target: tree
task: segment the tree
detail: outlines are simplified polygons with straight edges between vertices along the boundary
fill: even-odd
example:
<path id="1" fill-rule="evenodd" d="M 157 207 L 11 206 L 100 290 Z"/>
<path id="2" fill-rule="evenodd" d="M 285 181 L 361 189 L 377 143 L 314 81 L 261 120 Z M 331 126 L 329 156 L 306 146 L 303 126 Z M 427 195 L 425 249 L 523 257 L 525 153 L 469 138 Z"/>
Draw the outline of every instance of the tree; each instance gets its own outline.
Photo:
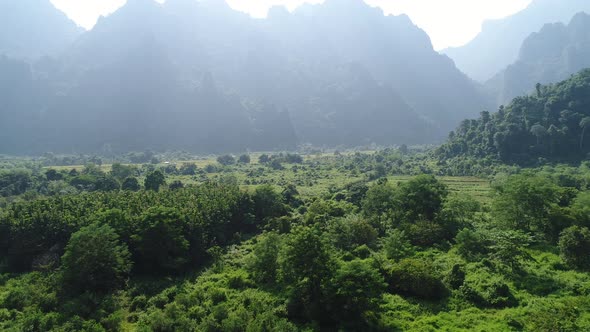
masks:
<path id="1" fill-rule="evenodd" d="M 583 150 L 583 147 L 585 132 L 588 127 L 590 127 L 590 117 L 584 117 L 580 122 L 580 124 L 579 124 L 582 129 L 581 137 L 580 142 L 580 150 Z"/>
<path id="2" fill-rule="evenodd" d="M 410 222 L 414 222 L 421 219 L 430 221 L 434 220 L 437 215 L 441 210 L 444 202 L 448 194 L 448 189 L 444 184 L 431 175 L 420 175 L 400 185 L 400 189 L 396 192 L 396 215 L 400 216 L 405 221 Z"/>
<path id="3" fill-rule="evenodd" d="M 138 267 L 146 272 L 159 273 L 163 273 L 178 271 L 188 262 L 189 243 L 184 234 L 183 229 L 183 216 L 175 209 L 158 206 L 147 210 L 141 217 L 136 234 L 132 236 L 133 250 L 137 258 Z"/>
<path id="4" fill-rule="evenodd" d="M 585 227 L 573 226 L 564 230 L 561 234 L 559 241 L 559 247 L 562 258 L 567 265 L 573 268 L 583 270 L 590 270 L 590 255 L 587 254 L 590 252 L 590 230 Z"/>
<path id="5" fill-rule="evenodd" d="M 286 208 L 284 204 L 284 200 L 282 195 L 276 191 L 274 189 L 271 185 L 263 185 L 258 187 L 257 187 L 252 197 L 254 204 L 254 212 L 257 220 L 261 222 L 265 221 L 268 218 L 274 218 L 282 216 L 286 213 Z"/>
<path id="6" fill-rule="evenodd" d="M 490 238 L 491 243 L 490 247 L 491 253 L 491 257 L 501 264 L 507 266 L 511 269 L 520 269 L 522 260 L 531 260 L 533 259 L 526 250 L 532 241 L 532 237 L 531 236 L 520 231 L 509 230 L 507 231 L 492 231 Z"/>
<path id="7" fill-rule="evenodd" d="M 368 311 L 376 310 L 386 285 L 383 278 L 377 269 L 371 265 L 370 261 L 357 259 L 352 261 L 343 263 L 336 271 L 330 283 L 332 289 L 333 315 L 335 321 L 346 322 L 347 330 L 362 330 L 363 314 Z M 359 329 L 352 327 L 357 326 Z M 353 326 L 349 326 L 352 322 Z"/>
<path id="8" fill-rule="evenodd" d="M 245 164 L 249 164 L 251 161 L 250 155 L 244 154 L 240 156 L 238 160 L 238 163 Z"/>
<path id="9" fill-rule="evenodd" d="M 261 154 L 263 155 L 260 155 L 258 159 L 259 163 L 264 164 L 269 162 L 270 161 L 270 157 L 266 154 Z"/>
<path id="10" fill-rule="evenodd" d="M 63 175 L 60 173 L 59 173 L 54 169 L 48 169 L 45 174 L 48 181 L 58 181 L 63 179 Z"/>
<path id="11" fill-rule="evenodd" d="M 374 247 L 378 234 L 374 227 L 360 215 L 349 214 L 346 217 L 333 219 L 329 224 L 329 229 L 330 237 L 336 247 L 347 250 L 351 250 L 363 245 L 370 247 Z"/>
<path id="12" fill-rule="evenodd" d="M 283 170 L 284 168 L 279 159 L 272 159 L 269 164 L 270 167 L 274 170 Z"/>
<path id="13" fill-rule="evenodd" d="M 397 229 L 395 229 L 389 233 L 382 241 L 382 245 L 385 251 L 386 257 L 390 259 L 397 260 L 413 255 L 414 249 L 408 238 L 406 237 L 405 232 Z"/>
<path id="14" fill-rule="evenodd" d="M 195 175 L 197 171 L 197 165 L 194 163 L 185 163 L 181 165 L 180 169 L 180 173 L 183 175 Z"/>
<path id="15" fill-rule="evenodd" d="M 131 191 L 138 191 L 142 188 L 141 187 L 137 178 L 133 177 L 129 177 L 125 179 L 122 185 L 122 190 Z"/>
<path id="16" fill-rule="evenodd" d="M 281 239 L 279 235 L 273 232 L 267 233 L 258 237 L 257 242 L 254 246 L 252 256 L 252 258 L 249 263 L 250 269 L 255 280 L 262 283 L 273 283 L 276 281 L 277 273 L 279 267 L 278 262 L 278 254 L 281 247 Z"/>
<path id="17" fill-rule="evenodd" d="M 282 196 L 285 203 L 290 205 L 291 206 L 296 207 L 301 206 L 302 202 L 299 198 L 299 192 L 294 184 L 290 183 L 285 187 L 281 193 Z"/>
<path id="18" fill-rule="evenodd" d="M 122 181 L 125 179 L 133 176 L 136 175 L 136 171 L 135 167 L 131 166 L 126 166 L 119 163 L 114 163 L 111 168 L 111 175 L 120 181 Z"/>
<path id="19" fill-rule="evenodd" d="M 402 144 L 399 148 L 399 152 L 403 155 L 407 155 L 409 153 L 409 149 L 407 145 L 406 144 Z"/>
<path id="20" fill-rule="evenodd" d="M 114 191 L 119 190 L 121 186 L 120 185 L 118 181 L 112 176 L 102 176 L 97 178 L 96 183 L 95 181 L 96 190 L 108 192 L 109 191 Z"/>
<path id="21" fill-rule="evenodd" d="M 92 292 L 105 293 L 117 289 L 123 285 L 132 268 L 132 264 L 127 246 L 120 243 L 117 235 L 113 229 L 107 225 L 94 224 L 82 228 L 72 235 L 65 249 L 65 253 L 62 257 L 62 279 L 64 289 L 76 293 L 88 291 Z"/>
<path id="22" fill-rule="evenodd" d="M 156 170 L 148 174 L 144 182 L 144 186 L 146 190 L 159 191 L 160 187 L 161 186 L 165 184 L 165 178 L 164 174 L 160 171 Z"/>
<path id="23" fill-rule="evenodd" d="M 362 202 L 363 211 L 368 216 L 380 218 L 384 217 L 386 218 L 391 216 L 396 206 L 394 199 L 396 192 L 395 188 L 388 183 L 386 182 L 376 184 L 370 187 L 366 193 L 365 197 Z"/>
<path id="24" fill-rule="evenodd" d="M 500 224 L 510 229 L 521 230 L 528 232 L 538 232 L 547 235 L 552 231 L 549 217 L 553 208 L 559 202 L 559 188 L 548 179 L 540 176 L 533 176 L 529 174 L 520 174 L 511 176 L 501 185 L 495 187 L 496 193 L 492 206 L 493 215 Z"/>
<path id="25" fill-rule="evenodd" d="M 217 158 L 217 162 L 222 165 L 226 166 L 235 164 L 235 158 L 231 155 L 222 155 Z"/>
<path id="26" fill-rule="evenodd" d="M 590 191 L 586 191 L 578 194 L 578 196 L 574 199 L 573 203 L 570 208 L 572 212 L 581 226 L 590 227 Z"/>
<path id="27" fill-rule="evenodd" d="M 325 299 L 325 288 L 327 281 L 332 277 L 333 263 L 326 244 L 318 228 L 314 227 L 298 226 L 292 230 L 280 254 L 280 278 L 289 288 L 289 298 L 288 309 L 290 314 L 294 316 L 301 316 L 311 319 L 317 319 L 322 316 L 324 308 L 323 304 Z"/>

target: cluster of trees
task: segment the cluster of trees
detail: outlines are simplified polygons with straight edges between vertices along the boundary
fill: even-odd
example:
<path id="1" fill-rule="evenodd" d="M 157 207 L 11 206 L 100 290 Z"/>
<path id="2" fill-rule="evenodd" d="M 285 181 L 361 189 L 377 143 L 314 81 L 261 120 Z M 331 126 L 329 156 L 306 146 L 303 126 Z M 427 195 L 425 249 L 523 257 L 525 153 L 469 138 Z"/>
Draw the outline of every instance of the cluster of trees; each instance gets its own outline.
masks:
<path id="1" fill-rule="evenodd" d="M 280 208 L 257 208 L 262 204 L 272 206 L 275 197 L 263 187 L 250 194 L 240 191 L 237 186 L 209 183 L 202 186 L 163 191 L 151 190 L 135 192 L 126 191 L 85 193 L 77 195 L 59 196 L 27 202 L 12 204 L 2 211 L 0 222 L 2 230 L 2 259 L 12 271 L 27 271 L 34 267 L 39 260 L 43 261 L 46 255 L 64 248 L 72 234 L 87 226 L 95 224 L 109 226 L 129 246 L 134 258 L 136 269 L 153 273 L 182 270 L 189 263 L 199 265 L 207 257 L 206 249 L 230 243 L 235 232 L 256 232 L 258 222 L 285 212 Z M 150 177 L 154 172 L 147 176 L 146 183 L 150 181 Z"/>
<path id="2" fill-rule="evenodd" d="M 537 90 L 535 94 L 514 99 L 508 107 L 502 107 L 495 113 L 482 112 L 479 119 L 463 121 L 456 131 L 450 133 L 448 142 L 437 149 L 436 154 L 443 159 L 465 156 L 480 158 L 490 157 L 506 163 L 529 165 L 541 163 L 545 160 L 573 162 L 586 159 L 590 150 L 590 138 L 588 132 L 590 125 L 590 103 L 588 99 L 590 92 L 590 70 L 585 70 L 558 84 L 547 86 L 537 85 Z"/>
<path id="3" fill-rule="evenodd" d="M 165 175 L 171 170 L 165 169 L 161 170 L 149 165 L 137 166 L 114 163 L 109 172 L 105 172 L 98 166 L 94 164 L 88 164 L 79 171 L 75 168 L 68 170 L 45 169 L 35 168 L 19 168 L 8 170 L 0 170 L 0 197 L 13 197 L 24 196 L 28 199 L 33 199 L 41 195 L 48 196 L 73 194 L 83 192 L 101 191 L 105 192 L 122 190 L 131 191 L 138 191 L 142 188 L 157 191 L 166 184 Z M 192 175 L 196 174 L 196 166 L 192 164 L 186 164 L 181 167 L 180 172 Z"/>

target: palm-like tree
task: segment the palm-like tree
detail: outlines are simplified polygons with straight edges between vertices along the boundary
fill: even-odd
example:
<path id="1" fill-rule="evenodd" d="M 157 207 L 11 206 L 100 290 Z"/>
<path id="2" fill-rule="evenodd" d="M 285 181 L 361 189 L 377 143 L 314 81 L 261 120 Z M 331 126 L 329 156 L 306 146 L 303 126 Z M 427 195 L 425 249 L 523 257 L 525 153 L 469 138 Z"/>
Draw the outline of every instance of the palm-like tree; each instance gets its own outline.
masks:
<path id="1" fill-rule="evenodd" d="M 590 128 L 590 117 L 584 117 L 580 122 L 580 124 L 579 124 L 582 129 L 582 132 L 580 142 L 580 150 L 584 149 L 583 148 L 584 137 L 585 135 L 585 131 L 589 126 Z"/>

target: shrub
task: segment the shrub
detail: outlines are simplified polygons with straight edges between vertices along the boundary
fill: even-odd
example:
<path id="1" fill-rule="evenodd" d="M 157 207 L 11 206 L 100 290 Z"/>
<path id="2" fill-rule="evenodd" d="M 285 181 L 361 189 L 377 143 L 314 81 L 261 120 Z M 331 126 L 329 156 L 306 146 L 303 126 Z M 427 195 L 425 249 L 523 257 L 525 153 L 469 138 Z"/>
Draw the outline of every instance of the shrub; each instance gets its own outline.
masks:
<path id="1" fill-rule="evenodd" d="M 442 298 L 446 295 L 446 290 L 439 277 L 436 273 L 432 264 L 420 259 L 402 259 L 399 263 L 395 264 L 386 277 L 390 290 L 401 295 L 411 296 L 423 299 L 432 300 L 438 300 Z"/>
<path id="2" fill-rule="evenodd" d="M 561 233 L 559 240 L 559 247 L 562 258 L 567 265 L 573 268 L 583 270 L 590 270 L 590 230 L 585 227 L 573 226 L 566 229 Z"/>
<path id="3" fill-rule="evenodd" d="M 469 276 L 463 285 L 459 288 L 460 292 L 465 299 L 481 307 L 502 308 L 515 306 L 518 304 L 509 287 L 500 277 L 491 275 L 487 273 L 478 274 Z"/>

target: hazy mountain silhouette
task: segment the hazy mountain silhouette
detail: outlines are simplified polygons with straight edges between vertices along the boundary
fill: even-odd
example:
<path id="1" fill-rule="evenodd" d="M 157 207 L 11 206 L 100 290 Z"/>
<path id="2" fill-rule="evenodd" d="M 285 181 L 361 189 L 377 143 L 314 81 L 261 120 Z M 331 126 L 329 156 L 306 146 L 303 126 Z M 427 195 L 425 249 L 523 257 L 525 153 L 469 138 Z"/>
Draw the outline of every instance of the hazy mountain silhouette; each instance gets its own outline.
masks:
<path id="1" fill-rule="evenodd" d="M 547 84 L 561 81 L 578 72 L 582 69 L 590 67 L 590 14 L 580 13 L 573 17 L 568 26 L 562 23 L 547 24 L 540 31 L 529 36 L 523 43 L 518 60 L 488 82 L 486 86 L 497 98 L 499 104 L 505 103 L 517 96 L 532 92 L 536 83 Z"/>
<path id="2" fill-rule="evenodd" d="M 431 143 L 443 137 L 462 118 L 475 115 L 486 107 L 477 85 L 458 70 L 450 59 L 434 51 L 428 36 L 405 16 L 385 16 L 380 9 L 371 8 L 361 0 L 329 0 L 321 5 L 307 5 L 292 13 L 280 8 L 273 8 L 266 19 L 257 19 L 233 10 L 223 0 L 169 0 L 163 5 L 150 0 L 129 0 L 126 5 L 108 17 L 101 18 L 93 29 L 83 34 L 59 56 L 35 62 L 30 70 L 33 85 L 43 87 L 33 91 L 20 90 L 37 103 L 29 107 L 37 122 L 29 145 L 39 149 L 78 151 L 96 150 L 104 146 L 122 150 L 153 148 L 184 148 L 202 152 L 235 151 L 249 149 L 293 148 L 297 142 L 334 146 L 339 145 L 353 146 L 371 144 Z M 26 140 L 14 139 L 13 151 L 24 145 Z"/>
<path id="3" fill-rule="evenodd" d="M 513 63 L 517 60 L 520 48 L 524 40 L 532 33 L 540 30 L 546 23 L 561 22 L 568 22 L 574 14 L 583 11 L 590 12 L 590 1 L 584 0 L 534 0 L 525 10 L 506 18 L 484 22 L 481 33 L 473 40 L 462 47 L 446 49 L 441 52 L 452 58 L 460 69 L 469 76 L 481 82 L 485 82 L 507 66 Z"/>
<path id="4" fill-rule="evenodd" d="M 63 13 L 54 7 L 49 0 L 0 0 L 0 53 L 14 57 L 22 57 L 31 59 L 47 55 L 56 55 L 70 45 L 83 31 Z"/>

